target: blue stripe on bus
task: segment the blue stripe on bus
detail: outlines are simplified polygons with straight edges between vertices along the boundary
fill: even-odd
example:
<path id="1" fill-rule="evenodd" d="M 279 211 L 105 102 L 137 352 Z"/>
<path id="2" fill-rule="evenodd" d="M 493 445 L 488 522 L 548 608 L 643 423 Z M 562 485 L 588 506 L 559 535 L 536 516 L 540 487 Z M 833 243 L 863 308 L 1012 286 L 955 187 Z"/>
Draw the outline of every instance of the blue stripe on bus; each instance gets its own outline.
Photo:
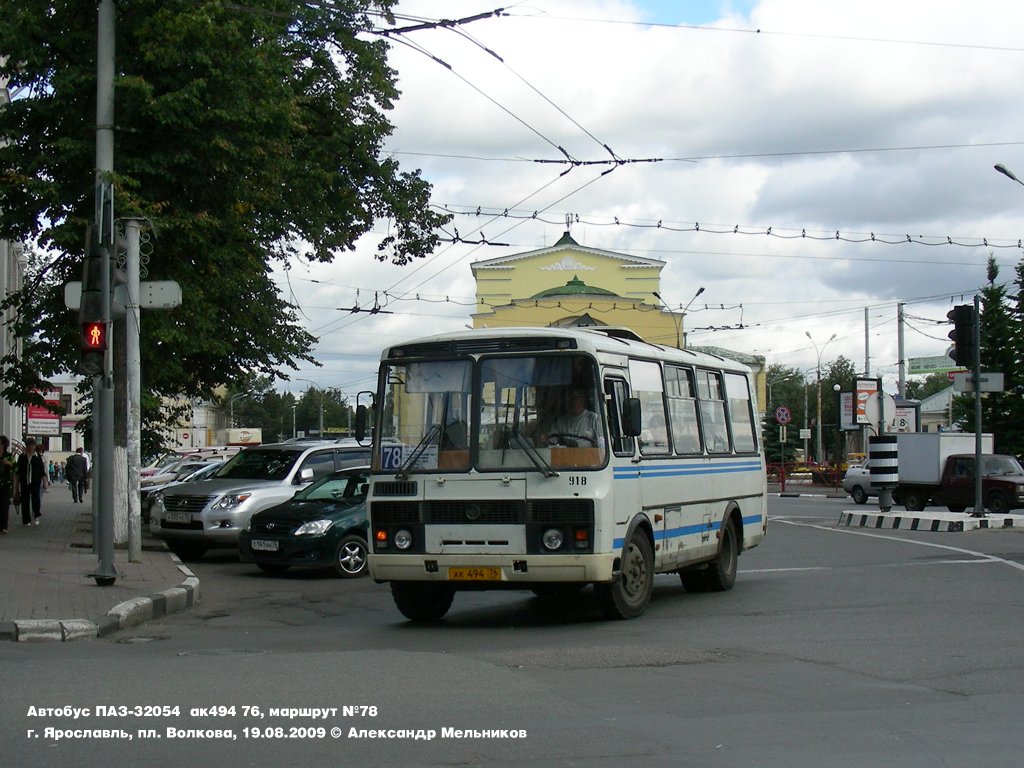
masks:
<path id="1" fill-rule="evenodd" d="M 613 468 L 613 480 L 631 480 L 643 478 L 686 476 L 758 471 L 763 471 L 760 461 L 747 461 L 709 464 L 705 463 L 695 464 L 651 464 L 639 466 L 622 466 Z"/>
<path id="2" fill-rule="evenodd" d="M 663 531 L 654 531 L 654 540 L 657 542 L 672 538 L 699 534 L 708 531 L 718 531 L 721 527 L 721 521 L 714 521 L 709 528 L 703 523 L 679 527 Z M 742 525 L 760 524 L 764 516 L 760 514 L 742 517 Z M 617 550 L 622 548 L 625 542 L 624 537 L 613 540 L 613 548 Z"/>

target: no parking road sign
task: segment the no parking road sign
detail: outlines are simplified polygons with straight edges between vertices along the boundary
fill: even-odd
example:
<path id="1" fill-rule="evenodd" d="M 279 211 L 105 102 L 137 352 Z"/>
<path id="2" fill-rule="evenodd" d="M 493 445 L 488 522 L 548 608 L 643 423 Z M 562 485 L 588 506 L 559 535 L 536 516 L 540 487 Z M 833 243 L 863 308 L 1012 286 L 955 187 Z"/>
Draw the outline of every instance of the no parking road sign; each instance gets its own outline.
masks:
<path id="1" fill-rule="evenodd" d="M 792 414 L 789 408 L 785 406 L 778 406 L 774 413 L 775 418 L 778 424 L 783 425 L 789 424 L 792 419 Z"/>

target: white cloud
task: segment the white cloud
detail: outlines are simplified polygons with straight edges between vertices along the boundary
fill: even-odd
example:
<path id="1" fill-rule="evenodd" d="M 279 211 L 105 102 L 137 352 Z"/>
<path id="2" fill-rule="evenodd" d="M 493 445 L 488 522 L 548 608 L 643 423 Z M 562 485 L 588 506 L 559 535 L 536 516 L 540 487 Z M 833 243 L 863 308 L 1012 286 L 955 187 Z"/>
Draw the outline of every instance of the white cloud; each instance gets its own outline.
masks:
<path id="1" fill-rule="evenodd" d="M 862 368 L 865 343 L 864 308 L 868 306 L 871 368 L 893 378 L 896 370 L 896 301 L 906 301 L 915 316 L 938 319 L 985 282 L 985 259 L 994 252 L 1008 281 L 1021 254 L 1018 249 L 848 242 L 843 238 L 924 236 L 1001 245 L 1018 241 L 1024 191 L 991 168 L 998 161 L 1024 173 L 1024 145 L 1015 145 L 1023 109 L 1015 93 L 1024 67 L 1024 49 L 1015 41 L 1017 9 L 1009 0 L 829 3 L 804 0 L 696 4 L 681 24 L 708 24 L 713 16 L 715 29 L 615 23 L 667 19 L 666 3 L 540 0 L 508 9 L 509 16 L 466 24 L 464 32 L 503 58 L 504 64 L 452 30 L 431 30 L 407 36 L 453 67 L 451 71 L 399 44 L 392 54 L 403 94 L 393 115 L 397 130 L 388 145 L 406 168 L 420 167 L 434 186 L 436 204 L 541 212 L 550 222 L 456 216 L 461 236 L 511 243 L 509 248 L 446 245 L 424 263 L 402 268 L 375 261 L 372 240 L 330 266 L 292 269 L 293 286 L 313 329 L 332 321 L 317 350 L 329 365 L 302 374 L 328 387 L 370 378 L 381 346 L 425 333 L 462 328 L 472 310 L 471 261 L 549 245 L 561 235 L 565 213 L 590 221 L 573 226 L 573 236 L 587 245 L 666 260 L 662 293 L 671 305 L 684 305 L 702 284 L 706 289 L 687 320 L 690 342 L 765 354 L 770 361 L 809 369 L 817 357 L 804 331 L 820 343 L 836 332 L 823 358 L 844 354 Z M 578 167 L 559 180 L 563 166 L 523 161 L 561 158 L 560 146 L 579 161 L 608 160 L 605 143 L 621 158 L 703 158 L 696 162 L 629 163 L 598 179 L 602 167 Z M 905 335 L 908 356 L 942 354 L 946 329 L 917 322 Z M 468 16 L 492 8 L 478 0 L 449 0 L 442 5 L 445 18 Z M 395 314 L 355 315 L 318 307 L 352 307 L 358 287 L 360 306 L 373 307 L 373 294 Z M 437 2 L 402 0 L 398 12 L 437 18 Z M 775 234 L 824 236 L 825 240 L 707 232 L 736 226 Z M 598 225 L 617 217 L 624 222 L 665 225 L 661 229 Z M 671 232 L 700 222 L 702 232 Z"/>

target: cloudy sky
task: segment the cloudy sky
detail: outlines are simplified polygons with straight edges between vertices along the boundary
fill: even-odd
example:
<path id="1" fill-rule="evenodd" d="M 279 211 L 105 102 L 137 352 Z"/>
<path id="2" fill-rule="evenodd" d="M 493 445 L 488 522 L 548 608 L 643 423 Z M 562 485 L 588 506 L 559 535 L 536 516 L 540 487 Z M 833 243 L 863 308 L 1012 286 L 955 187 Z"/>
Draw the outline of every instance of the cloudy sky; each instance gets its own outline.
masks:
<path id="1" fill-rule="evenodd" d="M 890 382 L 897 376 L 897 303 L 905 303 L 907 357 L 942 355 L 948 347 L 946 313 L 953 304 L 968 303 L 984 281 L 988 255 L 998 259 L 1001 281 L 1012 281 L 1021 252 L 1024 187 L 992 169 L 999 162 L 1024 176 L 1023 48 L 1016 4 L 1008 0 L 861 0 L 855 3 L 800 0 L 697 2 L 662 0 L 526 0 L 505 5 L 505 14 L 450 29 L 431 29 L 403 35 L 392 51 L 403 95 L 392 116 L 397 129 L 387 147 L 406 169 L 419 168 L 434 187 L 434 203 L 458 213 L 453 223 L 462 238 L 506 245 L 443 244 L 430 258 L 403 268 L 374 261 L 375 242 L 387 229 L 383 221 L 356 253 L 341 255 L 332 266 L 297 264 L 280 280 L 321 340 L 315 353 L 323 367 L 302 369 L 288 388 L 338 387 L 351 394 L 370 387 L 381 347 L 423 334 L 464 328 L 473 306 L 472 262 L 552 245 L 572 215 L 571 235 L 583 245 L 664 261 L 661 296 L 678 309 L 705 287 L 684 320 L 689 342 L 762 355 L 770 362 L 812 371 L 820 353 L 823 365 L 843 355 Z M 466 18 L 500 6 L 478 0 L 402 0 L 397 11 L 404 19 Z M 373 307 L 375 300 L 391 314 L 350 314 L 348 307 Z"/>

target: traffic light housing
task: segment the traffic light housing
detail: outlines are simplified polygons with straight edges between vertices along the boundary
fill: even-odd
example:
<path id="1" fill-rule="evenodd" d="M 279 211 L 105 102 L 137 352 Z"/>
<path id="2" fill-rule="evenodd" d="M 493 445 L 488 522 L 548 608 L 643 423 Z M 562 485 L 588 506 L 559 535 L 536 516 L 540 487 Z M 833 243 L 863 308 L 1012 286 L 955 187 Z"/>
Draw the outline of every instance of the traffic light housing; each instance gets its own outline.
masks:
<path id="1" fill-rule="evenodd" d="M 975 310 L 972 305 L 957 305 L 947 313 L 947 317 L 954 324 L 954 329 L 947 335 L 953 343 L 953 347 L 949 353 L 949 357 L 957 364 L 970 369 L 974 368 L 976 352 L 975 335 L 977 319 Z"/>
<path id="2" fill-rule="evenodd" d="M 103 374 L 105 357 L 108 343 L 108 323 L 100 321 L 88 321 L 82 323 L 81 352 L 81 360 L 80 367 L 83 374 L 96 376 Z"/>

